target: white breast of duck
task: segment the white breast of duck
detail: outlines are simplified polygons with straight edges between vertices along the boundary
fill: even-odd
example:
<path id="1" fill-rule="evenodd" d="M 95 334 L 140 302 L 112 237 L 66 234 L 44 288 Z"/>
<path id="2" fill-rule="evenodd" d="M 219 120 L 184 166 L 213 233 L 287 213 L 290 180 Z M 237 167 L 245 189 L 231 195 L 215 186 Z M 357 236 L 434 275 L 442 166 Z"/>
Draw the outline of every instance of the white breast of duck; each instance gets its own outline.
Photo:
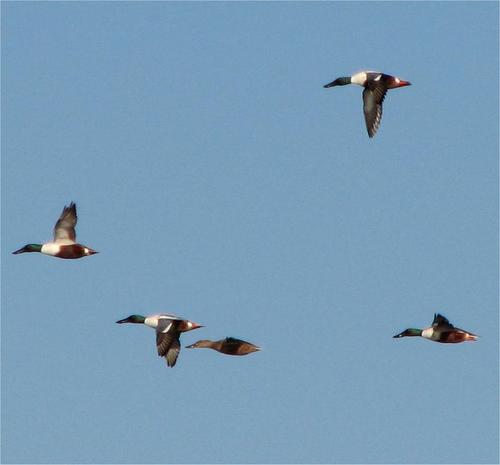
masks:
<path id="1" fill-rule="evenodd" d="M 179 316 L 167 314 L 157 314 L 155 315 L 151 315 L 145 318 L 144 324 L 155 329 L 158 325 L 159 320 L 163 319 L 174 320 L 180 320 Z"/>
<path id="2" fill-rule="evenodd" d="M 420 335 L 424 338 L 431 339 L 433 338 L 434 331 L 434 328 L 432 327 L 430 327 L 423 330 L 422 331 L 422 335 Z"/>
<path id="3" fill-rule="evenodd" d="M 52 256 L 56 256 L 59 253 L 61 244 L 52 242 L 50 242 L 42 245 L 41 249 L 41 253 Z"/>
<path id="4" fill-rule="evenodd" d="M 61 246 L 73 245 L 75 242 L 69 239 L 60 239 L 55 242 L 50 242 L 43 244 L 41 249 L 40 252 L 47 255 L 53 256 L 57 256 L 61 249 Z"/>
<path id="5" fill-rule="evenodd" d="M 381 79 L 382 73 L 375 71 L 362 71 L 351 76 L 351 82 L 352 84 L 356 84 L 364 87 L 368 79 L 379 80 Z"/>

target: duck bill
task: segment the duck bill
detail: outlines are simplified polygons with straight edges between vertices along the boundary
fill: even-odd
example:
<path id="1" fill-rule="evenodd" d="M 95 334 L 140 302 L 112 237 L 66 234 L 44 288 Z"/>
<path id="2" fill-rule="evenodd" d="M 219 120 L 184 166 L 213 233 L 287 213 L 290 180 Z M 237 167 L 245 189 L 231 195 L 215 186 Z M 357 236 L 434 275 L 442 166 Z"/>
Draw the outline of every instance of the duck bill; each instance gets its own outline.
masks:
<path id="1" fill-rule="evenodd" d="M 336 80 L 333 81 L 323 86 L 324 88 L 328 88 L 336 86 L 337 84 Z"/>
<path id="2" fill-rule="evenodd" d="M 404 337 L 404 332 L 400 333 L 396 335 L 393 336 L 393 338 L 400 338 Z"/>
<path id="3" fill-rule="evenodd" d="M 184 347 L 186 348 L 190 348 L 188 349 L 195 348 L 196 348 L 196 343 L 193 343 L 193 344 L 186 346 Z"/>
<path id="4" fill-rule="evenodd" d="M 17 250 L 11 253 L 14 254 L 20 254 L 26 252 L 26 247 L 24 247 L 22 248 Z"/>
<path id="5" fill-rule="evenodd" d="M 121 324 L 130 322 L 129 321 L 129 318 L 127 318 L 120 320 L 116 321 L 117 324 Z"/>
<path id="6" fill-rule="evenodd" d="M 99 252 L 92 249 L 88 249 L 88 255 L 93 255 L 99 253 Z"/>
<path id="7" fill-rule="evenodd" d="M 198 329 L 199 328 L 203 328 L 204 326 L 200 324 L 193 322 L 191 322 L 192 326 L 191 326 L 190 330 Z"/>

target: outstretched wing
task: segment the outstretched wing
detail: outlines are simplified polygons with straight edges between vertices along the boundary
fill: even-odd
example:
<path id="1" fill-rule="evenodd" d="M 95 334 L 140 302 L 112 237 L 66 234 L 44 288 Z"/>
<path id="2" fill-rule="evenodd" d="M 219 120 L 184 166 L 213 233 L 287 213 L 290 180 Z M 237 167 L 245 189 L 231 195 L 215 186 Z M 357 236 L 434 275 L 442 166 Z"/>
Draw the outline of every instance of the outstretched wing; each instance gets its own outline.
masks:
<path id="1" fill-rule="evenodd" d="M 76 240 L 75 225 L 76 227 L 77 219 L 76 206 L 74 202 L 71 202 L 69 206 L 65 206 L 54 228 L 54 242 L 66 242 L 74 243 Z"/>
<path id="2" fill-rule="evenodd" d="M 156 328 L 156 342 L 158 355 L 166 358 L 167 364 L 170 368 L 175 365 L 180 349 L 179 333 L 177 329 L 178 324 L 178 320 L 160 319 Z"/>
<path id="3" fill-rule="evenodd" d="M 386 88 L 382 86 L 373 85 L 365 88 L 363 92 L 363 108 L 367 130 L 370 138 L 374 137 L 380 125 L 383 111 L 382 106 L 387 90 Z"/>

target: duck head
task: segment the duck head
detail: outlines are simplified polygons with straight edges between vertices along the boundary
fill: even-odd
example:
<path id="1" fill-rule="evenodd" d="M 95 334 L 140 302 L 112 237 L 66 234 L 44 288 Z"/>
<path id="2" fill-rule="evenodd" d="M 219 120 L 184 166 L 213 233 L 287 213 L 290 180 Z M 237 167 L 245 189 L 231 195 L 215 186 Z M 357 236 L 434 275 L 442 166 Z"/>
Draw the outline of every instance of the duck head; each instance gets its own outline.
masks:
<path id="1" fill-rule="evenodd" d="M 14 254 L 18 254 L 32 252 L 41 252 L 42 245 L 40 244 L 28 244 L 24 246 L 24 247 L 13 252 L 11 253 Z"/>
<path id="2" fill-rule="evenodd" d="M 328 88 L 336 86 L 341 86 L 351 84 L 351 77 L 340 77 L 322 87 L 327 88 Z"/>
<path id="3" fill-rule="evenodd" d="M 125 323 L 129 323 L 144 324 L 145 320 L 145 317 L 141 315 L 132 315 L 124 319 L 117 321 L 116 322 L 116 323 L 121 324 Z"/>
<path id="4" fill-rule="evenodd" d="M 414 336 L 421 336 L 422 334 L 422 330 L 420 329 L 413 328 L 409 328 L 398 334 L 393 336 L 393 338 L 409 337 Z"/>

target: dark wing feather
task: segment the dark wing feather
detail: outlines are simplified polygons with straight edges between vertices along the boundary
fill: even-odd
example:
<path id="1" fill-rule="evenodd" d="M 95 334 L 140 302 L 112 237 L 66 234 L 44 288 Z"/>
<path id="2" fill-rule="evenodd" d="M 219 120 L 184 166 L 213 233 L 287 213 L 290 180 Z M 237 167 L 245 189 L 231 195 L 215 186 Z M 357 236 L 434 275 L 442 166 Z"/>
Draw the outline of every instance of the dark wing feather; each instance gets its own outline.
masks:
<path id="1" fill-rule="evenodd" d="M 432 327 L 436 328 L 437 327 L 443 327 L 454 328 L 454 326 L 450 323 L 448 319 L 443 316 L 439 314 L 435 314 L 434 317 L 433 324 L 432 322 Z"/>
<path id="2" fill-rule="evenodd" d="M 260 348 L 251 343 L 236 338 L 230 337 L 226 337 L 228 338 L 224 339 L 221 352 L 231 355 L 245 355 L 255 351 L 260 350 Z"/>
<path id="3" fill-rule="evenodd" d="M 166 358 L 167 365 L 173 367 L 175 364 L 180 348 L 179 333 L 177 327 L 179 321 L 167 319 L 160 319 L 156 328 L 156 342 L 158 355 Z"/>
<path id="4" fill-rule="evenodd" d="M 382 114 L 382 106 L 387 90 L 385 87 L 372 85 L 370 87 L 366 87 L 363 92 L 363 101 L 364 105 L 363 107 L 366 125 L 369 136 L 371 138 L 375 135 L 380 125 Z"/>
<path id="5" fill-rule="evenodd" d="M 162 357 L 165 356 L 169 348 L 176 336 L 177 332 L 173 321 L 169 319 L 159 319 L 158 324 L 156 328 L 156 346 L 157 344 L 158 355 Z"/>
<path id="6" fill-rule="evenodd" d="M 75 227 L 77 222 L 77 218 L 76 207 L 75 203 L 71 202 L 69 206 L 65 206 L 54 228 L 54 241 L 57 242 L 65 240 L 69 240 L 75 242 L 76 238 Z"/>
<path id="7" fill-rule="evenodd" d="M 231 337 L 226 337 L 222 342 L 222 352 L 228 354 L 233 355 L 237 354 L 239 348 L 244 341 Z"/>
<path id="8" fill-rule="evenodd" d="M 179 338 L 175 339 L 174 339 L 168 351 L 166 356 L 167 366 L 171 367 L 175 366 L 180 350 L 180 343 Z"/>

